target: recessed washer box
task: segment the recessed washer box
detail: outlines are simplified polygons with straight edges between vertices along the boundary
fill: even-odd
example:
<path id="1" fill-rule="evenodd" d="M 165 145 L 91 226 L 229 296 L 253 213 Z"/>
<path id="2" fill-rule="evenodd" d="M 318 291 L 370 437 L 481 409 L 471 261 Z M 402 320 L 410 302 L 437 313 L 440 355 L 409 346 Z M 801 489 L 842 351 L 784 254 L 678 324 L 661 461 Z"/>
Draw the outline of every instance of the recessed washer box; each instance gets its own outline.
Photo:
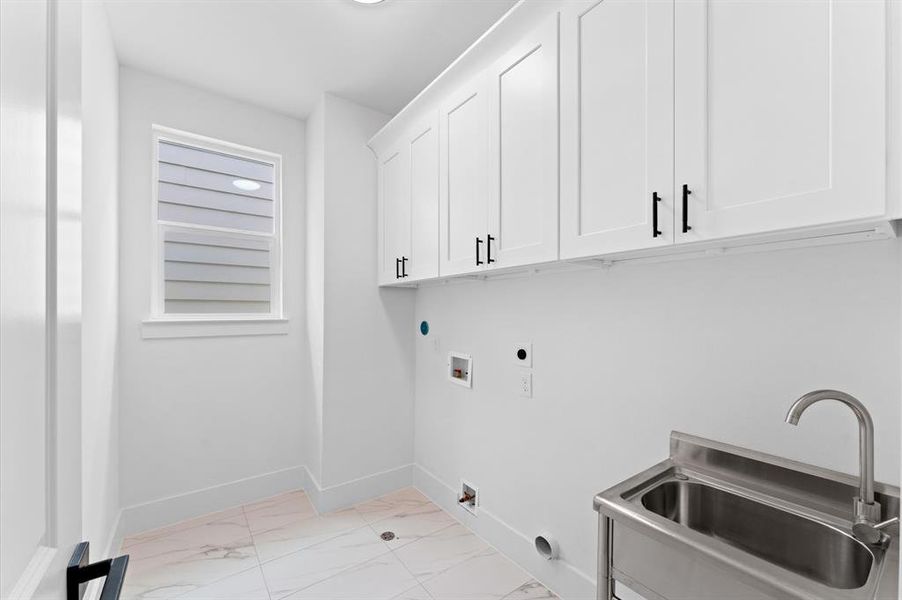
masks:
<path id="1" fill-rule="evenodd" d="M 448 377 L 451 382 L 468 388 L 472 388 L 472 359 L 470 355 L 456 352 L 450 352 L 448 360 Z"/>
<path id="2" fill-rule="evenodd" d="M 458 499 L 458 504 L 468 512 L 474 515 L 477 514 L 479 503 L 478 488 L 468 482 L 461 480 L 461 488 L 460 495 Z"/>

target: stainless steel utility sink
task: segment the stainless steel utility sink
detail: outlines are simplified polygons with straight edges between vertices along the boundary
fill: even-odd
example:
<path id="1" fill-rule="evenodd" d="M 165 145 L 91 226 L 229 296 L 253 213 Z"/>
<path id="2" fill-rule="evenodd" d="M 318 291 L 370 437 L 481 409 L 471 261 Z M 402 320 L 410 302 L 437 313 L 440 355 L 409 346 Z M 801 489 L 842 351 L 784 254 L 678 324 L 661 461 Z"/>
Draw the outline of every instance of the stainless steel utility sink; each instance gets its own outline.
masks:
<path id="1" fill-rule="evenodd" d="M 809 578 L 832 588 L 847 589 L 861 588 L 866 583 L 874 561 L 874 556 L 864 544 L 828 525 L 701 483 L 675 480 L 660 484 L 641 495 L 641 504 L 648 510 L 681 525 L 721 541 L 790 571 Z"/>
<path id="2" fill-rule="evenodd" d="M 887 527 L 876 544 L 865 543 L 852 536 L 851 500 L 859 486 L 856 477 L 673 431 L 670 458 L 595 496 L 595 507 L 599 514 L 599 600 L 613 599 L 615 582 L 629 587 L 650 600 L 686 599 L 701 600 L 898 600 L 899 527 Z M 873 490 L 886 518 L 899 515 L 899 488 L 876 482 Z"/>

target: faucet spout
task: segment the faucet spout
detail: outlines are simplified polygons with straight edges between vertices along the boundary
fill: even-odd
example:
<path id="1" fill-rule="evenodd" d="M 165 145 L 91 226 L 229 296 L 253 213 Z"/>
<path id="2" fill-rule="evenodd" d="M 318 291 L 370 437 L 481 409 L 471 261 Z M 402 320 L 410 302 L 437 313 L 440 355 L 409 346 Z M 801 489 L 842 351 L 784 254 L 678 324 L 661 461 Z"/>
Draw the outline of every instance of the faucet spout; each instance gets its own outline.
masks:
<path id="1" fill-rule="evenodd" d="M 833 400 L 844 404 L 850 408 L 857 418 L 859 426 L 859 459 L 860 467 L 859 502 L 865 505 L 874 505 L 874 426 L 871 416 L 863 404 L 857 399 L 850 395 L 840 391 L 832 390 L 817 390 L 808 393 L 799 398 L 791 407 L 784 420 L 791 425 L 797 425 L 803 412 L 812 405 L 823 400 Z"/>

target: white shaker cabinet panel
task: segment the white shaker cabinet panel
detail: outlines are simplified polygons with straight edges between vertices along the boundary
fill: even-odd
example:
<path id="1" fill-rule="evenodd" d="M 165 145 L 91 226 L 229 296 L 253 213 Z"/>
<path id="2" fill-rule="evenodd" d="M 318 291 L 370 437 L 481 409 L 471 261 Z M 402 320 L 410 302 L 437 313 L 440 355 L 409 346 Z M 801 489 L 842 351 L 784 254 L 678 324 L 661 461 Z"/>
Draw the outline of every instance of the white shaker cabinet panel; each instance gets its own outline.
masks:
<path id="1" fill-rule="evenodd" d="M 379 159 L 379 175 L 381 214 L 380 283 L 384 284 L 398 282 L 402 277 L 402 259 L 410 256 L 411 225 L 410 198 L 406 183 L 409 176 L 409 167 L 404 146 L 400 143 L 390 148 L 384 159 Z"/>
<path id="2" fill-rule="evenodd" d="M 573 258 L 668 245 L 673 242 L 673 31 L 674 3 L 669 0 L 603 0 L 568 4 L 561 16 L 561 258 Z"/>
<path id="3" fill-rule="evenodd" d="M 428 118 L 414 125 L 409 131 L 406 137 L 406 145 L 409 167 L 409 191 L 411 222 L 410 245 L 410 259 L 405 267 L 406 281 L 413 281 L 438 277 L 439 239 L 439 136 L 437 114 L 433 111 Z"/>
<path id="4" fill-rule="evenodd" d="M 883 216 L 886 210 L 885 181 L 885 93 L 886 77 L 885 2 L 875 0 L 679 0 L 675 8 L 675 193 L 677 200 L 677 242 L 696 241 Z M 689 192 L 683 205 L 683 185 Z"/>
<path id="5" fill-rule="evenodd" d="M 489 68 L 487 75 L 489 83 L 489 167 L 488 232 L 486 238 L 486 258 L 488 268 L 499 268 L 552 261 L 558 259 L 558 16 L 555 12 L 541 26 L 517 42 Z"/>
<path id="6" fill-rule="evenodd" d="M 446 98 L 440 108 L 440 233 L 439 270 L 442 277 L 484 269 L 486 258 L 487 210 L 488 191 L 487 178 L 487 142 L 488 120 L 487 89 L 485 78 L 480 75 Z"/>
<path id="7" fill-rule="evenodd" d="M 409 283 L 438 276 L 439 140 L 437 113 L 433 110 L 427 117 L 415 122 L 402 133 L 396 141 L 385 145 L 379 160 L 380 238 L 380 284 Z"/>

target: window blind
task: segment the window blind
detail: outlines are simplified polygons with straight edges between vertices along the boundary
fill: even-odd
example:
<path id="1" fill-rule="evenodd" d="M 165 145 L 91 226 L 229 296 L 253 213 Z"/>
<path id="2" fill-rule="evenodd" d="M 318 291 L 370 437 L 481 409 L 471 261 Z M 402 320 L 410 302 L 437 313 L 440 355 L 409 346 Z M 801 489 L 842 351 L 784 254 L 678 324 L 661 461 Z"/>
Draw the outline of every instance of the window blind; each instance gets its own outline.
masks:
<path id="1" fill-rule="evenodd" d="M 273 246 L 276 228 L 274 165 L 210 150 L 159 140 L 158 189 L 157 205 L 161 231 L 163 271 L 163 309 L 166 314 L 216 314 L 271 313 L 273 304 Z"/>

